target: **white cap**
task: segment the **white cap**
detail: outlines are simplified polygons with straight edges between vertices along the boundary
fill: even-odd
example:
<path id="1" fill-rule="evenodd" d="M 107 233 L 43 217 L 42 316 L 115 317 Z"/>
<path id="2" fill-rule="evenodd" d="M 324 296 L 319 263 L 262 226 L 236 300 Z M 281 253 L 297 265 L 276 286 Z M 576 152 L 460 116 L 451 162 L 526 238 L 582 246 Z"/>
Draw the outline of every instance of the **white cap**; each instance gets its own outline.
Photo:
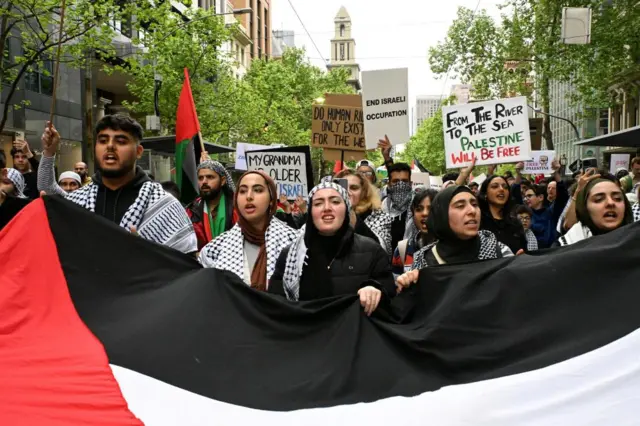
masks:
<path id="1" fill-rule="evenodd" d="M 59 177 L 58 182 L 62 181 L 64 179 L 72 179 L 78 182 L 79 185 L 82 185 L 82 182 L 80 176 L 76 173 L 72 171 L 66 171 L 62 173 L 61 173 Z"/>

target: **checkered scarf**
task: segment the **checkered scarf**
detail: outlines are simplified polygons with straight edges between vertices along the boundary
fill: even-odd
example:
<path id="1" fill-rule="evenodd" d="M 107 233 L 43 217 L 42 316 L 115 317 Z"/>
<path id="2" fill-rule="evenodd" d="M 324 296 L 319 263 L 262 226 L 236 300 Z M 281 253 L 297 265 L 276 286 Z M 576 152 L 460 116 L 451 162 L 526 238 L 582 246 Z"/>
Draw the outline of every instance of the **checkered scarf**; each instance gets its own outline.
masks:
<path id="1" fill-rule="evenodd" d="M 217 173 L 221 177 L 226 177 L 226 185 L 232 190 L 230 191 L 236 192 L 235 185 L 231 176 L 227 169 L 219 162 L 214 160 L 207 160 L 202 162 L 198 165 L 197 170 L 198 171 L 202 169 L 208 169 L 213 171 Z"/>
<path id="2" fill-rule="evenodd" d="M 537 251 L 538 249 L 538 243 L 536 238 L 535 235 L 532 230 L 528 229 L 525 231 L 525 235 L 527 243 L 527 250 L 528 252 Z"/>
<path id="3" fill-rule="evenodd" d="M 128 209 L 120 222 L 120 226 L 128 230 L 135 227 L 139 235 L 144 238 L 175 249 L 185 253 L 191 253 L 197 251 L 197 241 L 193 227 L 184 209 L 178 200 L 164 191 L 160 183 L 154 182 L 145 182 L 140 189 L 136 199 Z M 94 182 L 66 195 L 67 199 L 85 208 L 94 213 L 99 189 L 98 185 Z"/>
<path id="4" fill-rule="evenodd" d="M 19 171 L 13 168 L 7 168 L 7 177 L 13 184 L 15 188 L 16 196 L 18 198 L 26 198 L 24 192 L 26 184 L 22 175 Z"/>
<path id="5" fill-rule="evenodd" d="M 479 231 L 480 243 L 480 249 L 477 260 L 485 260 L 496 259 L 500 257 L 499 254 L 505 254 L 501 246 L 496 237 L 492 232 L 485 230 Z M 433 248 L 438 242 L 435 242 L 424 247 L 414 254 L 414 261 L 412 269 L 421 269 L 428 266 L 426 259 L 427 252 Z"/>
<path id="6" fill-rule="evenodd" d="M 634 218 L 634 222 L 636 222 L 640 221 L 640 202 L 636 202 L 632 207 L 633 216 Z"/>
<path id="7" fill-rule="evenodd" d="M 290 247 L 287 255 L 285 268 L 283 276 L 283 286 L 287 300 L 298 301 L 299 299 L 300 281 L 304 267 L 308 258 L 307 247 L 304 240 L 306 225 Z M 319 184 L 310 191 L 307 202 L 310 210 L 312 207 L 312 201 L 314 194 L 323 189 L 333 189 L 337 191 L 347 206 L 346 214 L 350 215 L 351 206 L 348 194 L 343 187 L 329 181 L 324 181 Z M 308 215 L 312 215 L 311 211 L 309 211 Z"/>
<path id="8" fill-rule="evenodd" d="M 244 237 L 239 226 L 236 224 L 232 229 L 222 234 L 207 244 L 200 253 L 199 260 L 204 267 L 213 268 L 230 271 L 239 277 L 244 280 Z M 269 279 L 274 272 L 276 263 L 281 251 L 292 243 L 296 237 L 297 232 L 278 219 L 273 217 L 265 234 L 265 243 L 267 254 L 267 279 Z"/>
<path id="9" fill-rule="evenodd" d="M 365 223 L 369 228 L 377 237 L 381 246 L 390 254 L 392 245 L 391 227 L 393 221 L 390 216 L 381 210 L 372 210 L 370 215 L 365 219 Z"/>

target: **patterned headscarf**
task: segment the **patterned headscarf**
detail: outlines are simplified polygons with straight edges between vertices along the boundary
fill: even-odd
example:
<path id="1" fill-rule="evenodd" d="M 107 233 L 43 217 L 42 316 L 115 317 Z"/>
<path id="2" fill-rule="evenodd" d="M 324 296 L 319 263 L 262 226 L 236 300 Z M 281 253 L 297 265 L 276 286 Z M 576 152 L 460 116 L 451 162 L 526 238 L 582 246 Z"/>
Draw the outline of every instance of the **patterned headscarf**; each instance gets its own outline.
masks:
<path id="1" fill-rule="evenodd" d="M 347 209 L 347 214 L 349 214 L 351 207 L 350 199 L 346 190 L 341 186 L 337 184 L 330 181 L 323 181 L 316 186 L 309 192 L 308 199 L 308 206 L 311 206 L 314 194 L 321 190 L 326 189 L 333 189 L 337 191 L 346 203 Z"/>
<path id="2" fill-rule="evenodd" d="M 289 249 L 286 261 L 286 264 L 283 276 L 283 284 L 287 300 L 298 301 L 300 294 L 300 281 L 303 269 L 308 260 L 308 248 L 305 239 L 306 233 L 306 225 L 304 232 L 301 232 Z M 346 204 L 347 223 L 351 209 L 351 205 L 347 191 L 341 186 L 329 181 L 323 181 L 315 187 L 309 192 L 308 201 L 309 209 L 311 209 L 314 194 L 323 189 L 332 189 L 337 191 Z M 312 221 L 311 214 L 309 211 L 308 221 Z"/>
<path id="3" fill-rule="evenodd" d="M 217 173 L 221 178 L 224 177 L 226 178 L 226 185 L 230 188 L 232 192 L 236 192 L 235 185 L 230 174 L 226 168 L 219 162 L 214 160 L 207 160 L 202 162 L 198 165 L 197 170 L 198 171 L 202 169 L 208 169 L 213 171 Z"/>
<path id="4" fill-rule="evenodd" d="M 26 198 L 24 191 L 26 186 L 23 175 L 17 170 L 13 168 L 7 168 L 7 177 L 13 184 L 15 188 L 16 193 L 16 197 L 21 198 Z"/>

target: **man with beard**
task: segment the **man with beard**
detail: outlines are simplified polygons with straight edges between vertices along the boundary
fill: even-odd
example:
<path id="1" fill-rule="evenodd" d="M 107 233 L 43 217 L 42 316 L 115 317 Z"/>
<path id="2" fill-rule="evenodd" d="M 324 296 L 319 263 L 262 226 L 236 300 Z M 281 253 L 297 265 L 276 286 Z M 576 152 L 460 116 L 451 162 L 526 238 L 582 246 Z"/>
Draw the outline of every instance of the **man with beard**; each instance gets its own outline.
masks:
<path id="1" fill-rule="evenodd" d="M 204 156 L 197 169 L 199 191 L 200 197 L 187 206 L 186 211 L 192 222 L 198 241 L 198 250 L 202 249 L 205 245 L 234 226 L 237 220 L 236 213 L 233 208 L 234 186 L 232 178 L 221 163 L 209 159 L 208 156 Z"/>
<path id="2" fill-rule="evenodd" d="M 43 152 L 38 175 L 38 189 L 49 194 L 58 194 L 144 238 L 186 253 L 195 253 L 197 249 L 197 240 L 191 223 L 179 201 L 164 191 L 160 183 L 152 182 L 144 171 L 136 165 L 144 150 L 140 143 L 143 136 L 143 130 L 139 123 L 125 115 L 118 114 L 104 116 L 96 125 L 95 134 L 95 155 L 97 171 L 91 183 L 71 193 L 64 191 L 55 181 L 54 171 L 55 155 L 60 139 L 58 131 L 48 122 L 42 137 Z"/>
<path id="3" fill-rule="evenodd" d="M 91 183 L 92 181 L 91 177 L 89 176 L 88 175 L 88 167 L 86 163 L 82 162 L 77 162 L 74 167 L 74 171 L 80 176 L 81 180 L 81 186 L 85 186 Z"/>

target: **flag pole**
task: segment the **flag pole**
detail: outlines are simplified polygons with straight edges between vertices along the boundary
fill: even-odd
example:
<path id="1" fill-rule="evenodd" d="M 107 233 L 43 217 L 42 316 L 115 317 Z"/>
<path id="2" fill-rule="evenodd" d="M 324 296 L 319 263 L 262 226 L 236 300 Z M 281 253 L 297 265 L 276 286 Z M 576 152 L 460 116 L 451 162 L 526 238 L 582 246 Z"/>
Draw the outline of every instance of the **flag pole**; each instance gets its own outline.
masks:
<path id="1" fill-rule="evenodd" d="M 208 155 L 208 153 L 205 148 L 205 147 L 201 132 L 202 131 L 198 130 L 198 137 L 200 144 L 201 149 L 201 153 L 207 152 Z M 200 161 L 200 159 L 197 160 Z"/>
<path id="2" fill-rule="evenodd" d="M 53 121 L 55 113 L 55 109 L 56 97 L 58 85 L 59 73 L 59 69 L 61 53 L 61 43 L 63 31 L 64 21 L 66 6 L 66 0 L 62 0 L 61 6 L 60 21 L 60 25 L 57 44 L 56 61 L 55 59 L 54 77 L 52 93 L 52 98 L 50 110 L 50 116 L 49 120 L 50 124 L 50 127 L 53 126 Z"/>

